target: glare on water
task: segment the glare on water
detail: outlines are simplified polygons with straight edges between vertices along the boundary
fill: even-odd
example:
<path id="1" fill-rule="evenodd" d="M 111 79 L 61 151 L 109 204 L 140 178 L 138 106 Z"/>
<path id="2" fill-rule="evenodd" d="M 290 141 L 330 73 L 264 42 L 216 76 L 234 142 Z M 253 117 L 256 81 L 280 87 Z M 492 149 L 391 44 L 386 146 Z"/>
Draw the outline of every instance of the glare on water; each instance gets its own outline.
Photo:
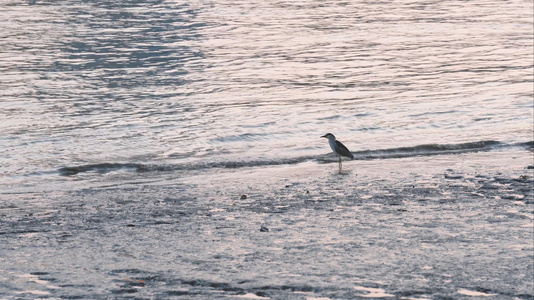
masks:
<path id="1" fill-rule="evenodd" d="M 321 155 L 329 152 L 320 136 L 332 131 L 353 151 L 410 147 L 431 143 L 448 144 L 493 140 L 510 143 L 532 140 L 533 45 L 532 3 L 527 1 L 462 1 L 432 2 L 410 1 L 387 2 L 245 1 L 41 1 L 29 2 L 11 0 L 2 4 L 0 58 L 0 123 L 3 179 L 56 170 L 60 167 L 104 163 L 192 164 L 224 161 L 257 163 Z"/>

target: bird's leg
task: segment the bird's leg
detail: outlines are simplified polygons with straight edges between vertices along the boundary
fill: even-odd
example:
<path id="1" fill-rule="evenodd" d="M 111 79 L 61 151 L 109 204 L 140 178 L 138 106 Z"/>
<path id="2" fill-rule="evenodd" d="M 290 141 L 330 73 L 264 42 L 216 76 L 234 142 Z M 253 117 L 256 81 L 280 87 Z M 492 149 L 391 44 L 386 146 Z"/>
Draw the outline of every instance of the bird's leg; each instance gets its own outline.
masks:
<path id="1" fill-rule="evenodd" d="M 339 172 L 341 172 L 342 168 L 342 161 L 340 156 L 339 158 Z"/>

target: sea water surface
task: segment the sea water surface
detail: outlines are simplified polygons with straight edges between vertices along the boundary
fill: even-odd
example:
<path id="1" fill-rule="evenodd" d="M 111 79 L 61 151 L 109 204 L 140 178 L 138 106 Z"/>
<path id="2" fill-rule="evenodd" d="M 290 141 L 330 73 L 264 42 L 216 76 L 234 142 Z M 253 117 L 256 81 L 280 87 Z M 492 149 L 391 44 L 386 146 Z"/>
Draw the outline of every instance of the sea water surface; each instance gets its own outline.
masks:
<path id="1" fill-rule="evenodd" d="M 532 240 L 534 193 L 532 189 L 534 36 L 532 0 L 265 1 L 193 0 L 1 0 L 0 5 L 0 293 L 2 299 L 34 298 L 129 299 L 382 299 L 532 299 L 534 273 Z M 322 135 L 331 132 L 355 154 L 355 161 L 343 163 L 344 173 L 337 173 L 337 160 Z"/>
<path id="2" fill-rule="evenodd" d="M 7 0 L 1 3 L 0 86 L 0 182 L 3 190 L 48 190 L 53 182 L 68 190 L 70 181 L 60 176 L 90 171 L 105 172 L 112 170 L 186 170 L 217 167 L 292 164 L 320 158 L 330 151 L 322 134 L 332 132 L 354 152 L 434 145 L 457 145 L 461 148 L 514 145 L 532 141 L 533 94 L 533 26 L 531 1 L 260 1 L 37 1 Z"/>

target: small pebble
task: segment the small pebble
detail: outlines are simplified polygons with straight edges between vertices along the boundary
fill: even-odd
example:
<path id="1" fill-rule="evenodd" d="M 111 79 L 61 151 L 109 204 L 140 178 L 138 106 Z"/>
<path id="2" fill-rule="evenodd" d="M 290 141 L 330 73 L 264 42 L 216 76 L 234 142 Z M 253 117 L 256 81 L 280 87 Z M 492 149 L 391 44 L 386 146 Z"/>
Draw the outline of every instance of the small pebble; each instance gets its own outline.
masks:
<path id="1" fill-rule="evenodd" d="M 445 178 L 450 179 L 461 179 L 464 177 L 461 175 L 457 175 L 445 174 Z"/>
<path id="2" fill-rule="evenodd" d="M 260 231 L 261 232 L 269 232 L 269 229 L 263 226 L 261 226 Z"/>
<path id="3" fill-rule="evenodd" d="M 244 195 L 241 195 L 240 199 L 242 200 L 247 199 L 248 196 L 246 194 L 242 194 Z"/>

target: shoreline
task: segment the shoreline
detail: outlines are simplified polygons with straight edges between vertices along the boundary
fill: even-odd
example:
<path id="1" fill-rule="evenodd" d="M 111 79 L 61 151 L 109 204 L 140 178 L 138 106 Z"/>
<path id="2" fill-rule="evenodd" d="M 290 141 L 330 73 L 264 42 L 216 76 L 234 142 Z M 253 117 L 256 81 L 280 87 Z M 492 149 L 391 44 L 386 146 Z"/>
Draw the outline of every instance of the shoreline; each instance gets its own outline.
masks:
<path id="1" fill-rule="evenodd" d="M 39 296 L 97 298 L 106 297 L 236 299 L 353 299 L 375 297 L 407 299 L 464 298 L 483 296 L 487 299 L 531 299 L 533 286 L 534 201 L 531 151 L 496 152 L 351 162 L 344 163 L 346 174 L 337 174 L 337 164 L 308 162 L 287 167 L 261 167 L 193 173 L 186 177 L 171 172 L 158 175 L 159 181 L 141 174 L 138 179 L 118 185 L 52 193 L 21 194 L 16 197 L 3 197 L 0 242 L 7 246 L 1 252 L 2 261 L 0 298 Z"/>

